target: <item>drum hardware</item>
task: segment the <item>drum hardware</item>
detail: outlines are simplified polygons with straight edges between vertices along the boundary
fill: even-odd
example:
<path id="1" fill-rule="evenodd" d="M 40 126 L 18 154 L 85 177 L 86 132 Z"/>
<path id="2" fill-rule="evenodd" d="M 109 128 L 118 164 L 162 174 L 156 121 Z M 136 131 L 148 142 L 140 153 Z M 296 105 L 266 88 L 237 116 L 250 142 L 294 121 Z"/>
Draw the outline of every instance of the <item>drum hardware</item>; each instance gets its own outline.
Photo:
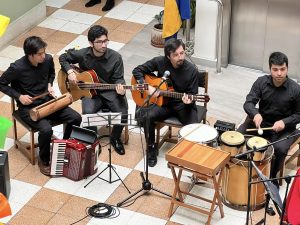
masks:
<path id="1" fill-rule="evenodd" d="M 238 159 L 246 155 L 247 155 L 251 156 L 247 158 L 249 158 L 248 165 L 249 163 L 248 171 L 249 169 L 248 186 L 248 191 L 247 204 L 247 208 L 246 225 L 250 224 L 249 223 L 250 213 L 250 201 L 251 193 L 252 177 L 253 159 L 253 153 L 257 151 L 259 151 L 262 149 L 254 147 L 253 145 L 253 149 L 246 152 L 242 153 L 236 155 L 235 158 Z M 271 143 L 269 143 L 263 148 L 267 147 L 272 146 L 277 143 L 281 142 L 290 138 L 296 137 L 300 135 L 300 133 L 296 133 L 292 132 L 292 133 L 284 138 L 278 140 Z M 281 220 L 280 224 L 282 224 L 283 217 L 285 208 L 285 205 L 282 209 Z M 284 203 L 286 198 L 286 197 L 288 189 L 287 188 L 286 190 L 285 196 Z M 268 179 L 271 180 L 277 180 L 280 178 L 275 178 L 273 179 Z M 257 173 L 261 173 L 260 171 Z M 289 179 L 290 179 L 289 175 L 288 178 Z M 287 185 L 287 187 L 288 188 L 289 185 Z"/>
<path id="2" fill-rule="evenodd" d="M 146 156 L 145 158 L 146 164 L 145 168 L 146 166 L 145 177 L 143 172 L 139 172 L 142 179 L 142 188 L 137 191 L 126 198 L 117 204 L 117 207 L 121 207 L 123 205 L 129 200 L 140 193 L 140 192 L 145 191 L 140 195 L 143 195 L 147 193 L 152 190 L 171 198 L 173 197 L 169 194 L 155 188 L 154 188 L 149 179 L 149 175 L 148 173 L 149 167 L 148 162 L 148 158 L 147 149 L 146 151 Z M 148 133 L 149 125 L 149 119 L 148 112 L 150 105 L 150 101 L 151 99 L 154 95 L 167 80 L 167 77 L 169 73 L 169 71 L 165 71 L 163 76 L 159 84 L 155 89 L 155 90 L 152 94 L 148 94 L 146 98 L 141 106 L 136 112 L 138 114 L 141 109 L 146 108 L 146 115 L 144 123 L 144 128 L 146 144 L 146 145 L 148 149 L 149 143 L 149 131 Z"/>
<path id="3" fill-rule="evenodd" d="M 223 121 L 219 120 L 218 119 L 214 125 L 214 127 L 218 132 L 219 139 L 218 140 L 218 144 L 220 144 L 220 138 L 223 132 L 228 131 L 234 131 L 235 129 L 235 124 L 233 123 Z"/>

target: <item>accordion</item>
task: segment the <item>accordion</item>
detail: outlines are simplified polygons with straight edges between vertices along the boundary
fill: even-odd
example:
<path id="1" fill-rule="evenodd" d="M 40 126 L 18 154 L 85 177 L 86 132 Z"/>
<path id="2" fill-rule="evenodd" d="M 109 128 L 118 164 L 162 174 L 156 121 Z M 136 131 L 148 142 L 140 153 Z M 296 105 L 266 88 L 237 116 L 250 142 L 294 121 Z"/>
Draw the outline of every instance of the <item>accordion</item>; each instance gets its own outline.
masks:
<path id="1" fill-rule="evenodd" d="M 72 180 L 77 181 L 87 177 L 96 173 L 97 171 L 97 160 L 99 152 L 99 141 L 96 141 L 92 144 L 87 144 L 79 141 L 75 139 L 70 139 L 66 140 L 53 140 L 52 145 L 51 161 L 50 165 L 51 167 L 50 176 L 63 176 Z"/>

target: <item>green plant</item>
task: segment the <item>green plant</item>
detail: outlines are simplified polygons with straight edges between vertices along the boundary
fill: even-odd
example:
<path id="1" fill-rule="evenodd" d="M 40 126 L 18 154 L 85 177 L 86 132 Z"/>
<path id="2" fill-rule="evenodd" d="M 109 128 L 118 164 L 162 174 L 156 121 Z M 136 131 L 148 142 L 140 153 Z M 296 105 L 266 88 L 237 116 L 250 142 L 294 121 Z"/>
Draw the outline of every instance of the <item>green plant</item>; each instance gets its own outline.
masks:
<path id="1" fill-rule="evenodd" d="M 158 22 L 158 24 L 162 25 L 163 21 L 164 10 L 160 11 L 160 13 L 155 15 L 154 17 Z"/>

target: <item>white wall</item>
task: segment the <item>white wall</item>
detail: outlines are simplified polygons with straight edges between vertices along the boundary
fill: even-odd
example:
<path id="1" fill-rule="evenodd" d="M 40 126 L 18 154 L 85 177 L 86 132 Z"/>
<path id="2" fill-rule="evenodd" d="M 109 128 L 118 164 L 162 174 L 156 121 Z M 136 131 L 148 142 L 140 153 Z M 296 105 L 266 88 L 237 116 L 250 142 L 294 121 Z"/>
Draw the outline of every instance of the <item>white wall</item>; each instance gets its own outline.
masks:
<path id="1" fill-rule="evenodd" d="M 216 61 L 216 57 L 217 25 L 218 10 L 218 6 L 217 2 L 210 0 L 197 0 L 196 7 L 196 12 L 195 35 L 195 42 L 193 58 L 202 64 L 205 64 L 209 66 L 214 66 Z"/>

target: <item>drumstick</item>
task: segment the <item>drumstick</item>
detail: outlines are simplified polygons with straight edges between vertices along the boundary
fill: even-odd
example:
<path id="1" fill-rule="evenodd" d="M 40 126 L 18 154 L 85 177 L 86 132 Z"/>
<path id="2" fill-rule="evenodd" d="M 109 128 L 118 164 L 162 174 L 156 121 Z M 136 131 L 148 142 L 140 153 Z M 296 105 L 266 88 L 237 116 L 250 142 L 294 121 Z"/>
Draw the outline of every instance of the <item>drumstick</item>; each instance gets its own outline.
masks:
<path id="1" fill-rule="evenodd" d="M 34 97 L 30 99 L 33 101 L 34 101 L 49 94 L 49 92 L 46 92 L 42 94 Z"/>
<path id="2" fill-rule="evenodd" d="M 250 129 L 246 129 L 247 132 L 252 131 L 265 130 L 271 130 L 274 128 L 270 127 L 265 127 L 267 128 L 256 128 Z"/>

